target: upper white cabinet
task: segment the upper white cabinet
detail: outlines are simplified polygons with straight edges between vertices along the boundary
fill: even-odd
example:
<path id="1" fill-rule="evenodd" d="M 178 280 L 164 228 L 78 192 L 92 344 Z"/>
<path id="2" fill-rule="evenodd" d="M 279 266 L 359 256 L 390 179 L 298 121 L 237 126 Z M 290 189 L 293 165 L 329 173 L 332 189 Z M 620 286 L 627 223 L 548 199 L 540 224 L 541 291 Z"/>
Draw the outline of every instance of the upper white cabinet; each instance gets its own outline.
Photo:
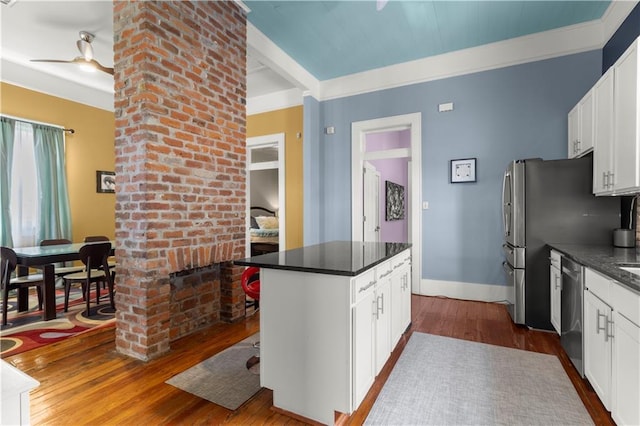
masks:
<path id="1" fill-rule="evenodd" d="M 568 154 L 569 158 L 574 158 L 585 154 L 593 149 L 594 137 L 594 101 L 593 90 L 590 90 L 568 114 Z"/>
<path id="2" fill-rule="evenodd" d="M 640 41 L 639 37 L 601 78 L 593 88 L 594 158 L 593 193 L 597 195 L 622 195 L 640 192 L 640 82 L 638 48 Z"/>
<path id="3" fill-rule="evenodd" d="M 600 79 L 593 88 L 594 96 L 594 134 L 593 179 L 593 193 L 597 195 L 608 195 L 612 193 L 613 189 L 613 183 L 611 177 L 613 174 L 613 158 L 614 132 L 613 127 L 614 123 L 614 71 L 611 67 Z"/>
<path id="4" fill-rule="evenodd" d="M 614 164 L 613 185 L 614 192 L 620 194 L 624 193 L 637 192 L 640 185 L 640 134 L 639 130 L 640 122 L 639 94 L 638 47 L 640 40 L 638 38 L 614 65 L 614 153 L 613 160 Z"/>

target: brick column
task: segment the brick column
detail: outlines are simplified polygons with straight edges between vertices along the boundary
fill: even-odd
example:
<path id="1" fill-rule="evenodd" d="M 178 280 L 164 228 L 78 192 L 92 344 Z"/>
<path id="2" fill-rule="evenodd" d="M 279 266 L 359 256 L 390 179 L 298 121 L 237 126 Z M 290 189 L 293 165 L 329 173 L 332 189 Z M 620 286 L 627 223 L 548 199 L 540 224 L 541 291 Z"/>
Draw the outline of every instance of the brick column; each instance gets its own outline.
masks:
<path id="1" fill-rule="evenodd" d="M 114 5 L 114 20 L 116 193 L 116 257 L 118 261 L 116 281 L 116 348 L 120 352 L 146 361 L 168 351 L 171 338 L 176 336 L 170 325 L 170 275 L 176 272 L 206 267 L 244 257 L 245 237 L 245 169 L 246 15 L 235 2 L 196 1 L 116 1 Z M 221 297 L 223 317 L 231 322 L 243 314 L 237 308 L 237 298 Z M 237 295 L 241 289 L 238 281 L 220 279 L 220 293 Z M 218 318 L 209 312 L 205 318 Z"/>

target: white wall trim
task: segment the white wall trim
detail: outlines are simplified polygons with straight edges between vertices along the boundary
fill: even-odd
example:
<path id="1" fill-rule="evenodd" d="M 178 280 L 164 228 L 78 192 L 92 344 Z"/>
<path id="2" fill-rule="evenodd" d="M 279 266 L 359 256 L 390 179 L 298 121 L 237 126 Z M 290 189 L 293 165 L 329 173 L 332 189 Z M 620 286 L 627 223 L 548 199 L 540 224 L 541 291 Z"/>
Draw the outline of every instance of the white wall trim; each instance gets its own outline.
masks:
<path id="1" fill-rule="evenodd" d="M 294 88 L 286 90 L 272 93 L 260 96 L 256 96 L 251 98 L 247 98 L 246 109 L 248 115 L 252 115 L 272 111 L 289 108 L 289 107 L 298 106 L 303 104 L 303 91 L 297 88 Z"/>
<path id="2" fill-rule="evenodd" d="M 617 30 L 638 3 L 636 0 L 631 1 L 625 0 L 626 1 L 615 0 L 610 3 L 610 5 L 602 16 L 601 21 L 603 25 L 603 35 L 602 48 L 604 46 Z"/>
<path id="3" fill-rule="evenodd" d="M 413 292 L 421 295 L 430 296 L 441 296 L 458 299 L 491 302 L 504 302 L 509 299 L 511 289 L 507 286 L 487 284 L 471 283 L 425 279 L 421 279 L 418 290 L 414 285 Z"/>
<path id="4" fill-rule="evenodd" d="M 247 194 L 250 194 L 250 170 L 254 169 L 251 164 L 251 157 L 250 153 L 251 149 L 269 146 L 278 146 L 278 159 L 276 168 L 278 169 L 278 209 L 277 214 L 279 218 L 279 251 L 286 250 L 286 200 L 285 149 L 285 133 L 273 134 L 247 138 L 246 142 L 248 154 L 247 157 Z M 246 255 L 250 257 L 250 196 L 246 196 Z M 261 169 L 260 167 L 256 167 L 255 169 Z"/>
<path id="5" fill-rule="evenodd" d="M 352 159 L 351 168 L 352 178 L 351 187 L 352 241 L 363 241 L 363 229 L 362 225 L 363 209 L 363 181 L 364 147 L 366 135 L 370 133 L 394 130 L 410 130 L 411 146 L 410 177 L 409 212 L 410 216 L 409 235 L 412 248 L 413 267 L 412 272 L 412 282 L 417 283 L 421 278 L 422 269 L 421 265 L 422 253 L 421 247 L 422 241 L 422 211 L 420 207 L 422 197 L 421 160 L 422 134 L 421 130 L 422 122 L 421 112 L 355 122 L 352 123 L 351 143 L 352 147 Z"/>

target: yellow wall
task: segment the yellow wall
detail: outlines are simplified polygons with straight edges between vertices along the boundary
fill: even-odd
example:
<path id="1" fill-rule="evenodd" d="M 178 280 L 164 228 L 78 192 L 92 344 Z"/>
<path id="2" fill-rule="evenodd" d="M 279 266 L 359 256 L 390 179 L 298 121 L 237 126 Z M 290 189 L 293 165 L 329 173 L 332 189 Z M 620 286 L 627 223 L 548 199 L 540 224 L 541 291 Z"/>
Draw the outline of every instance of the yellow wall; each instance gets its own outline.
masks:
<path id="1" fill-rule="evenodd" d="M 285 132 L 285 173 L 286 181 L 285 185 L 286 197 L 285 215 L 286 219 L 286 249 L 297 248 L 303 246 L 303 141 L 302 137 L 303 123 L 303 106 L 298 106 L 265 113 L 252 115 L 247 117 L 247 137 L 254 137 Z"/>
<path id="2" fill-rule="evenodd" d="M 115 171 L 114 137 L 115 133 L 114 113 L 93 107 L 0 82 L 0 112 L 14 117 L 73 128 L 74 134 L 66 133 L 66 153 L 67 175 L 72 218 L 72 238 L 74 242 L 80 242 L 88 235 L 105 235 L 111 239 L 115 238 L 115 194 L 96 193 L 96 170 Z"/>

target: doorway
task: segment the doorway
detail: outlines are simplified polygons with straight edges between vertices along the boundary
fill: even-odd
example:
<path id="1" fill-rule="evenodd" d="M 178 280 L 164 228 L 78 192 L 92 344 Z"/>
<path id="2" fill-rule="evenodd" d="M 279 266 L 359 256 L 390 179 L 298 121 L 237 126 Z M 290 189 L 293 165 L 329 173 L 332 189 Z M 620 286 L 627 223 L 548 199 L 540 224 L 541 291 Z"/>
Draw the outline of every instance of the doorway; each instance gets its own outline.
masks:
<path id="1" fill-rule="evenodd" d="M 421 249 L 421 211 L 420 207 L 421 193 L 421 113 L 388 117 L 352 123 L 352 241 L 365 241 L 364 226 L 365 222 L 364 207 L 365 202 L 364 179 L 365 162 L 374 163 L 379 160 L 390 159 L 404 159 L 407 166 L 406 176 L 407 180 L 406 185 L 399 185 L 404 187 L 406 204 L 404 211 L 406 216 L 407 242 L 412 244 L 413 265 L 412 274 L 412 293 L 419 293 L 422 266 Z M 369 136 L 385 132 L 403 132 L 406 131 L 410 140 L 407 147 L 393 147 L 367 152 L 367 140 Z M 385 203 L 386 193 L 380 193 L 380 202 Z"/>
<path id="2" fill-rule="evenodd" d="M 259 242 L 263 248 L 267 239 L 274 247 L 274 251 L 286 250 L 286 213 L 285 174 L 285 157 L 284 153 L 285 139 L 285 133 L 283 133 L 247 138 L 247 174 L 246 223 L 246 257 L 251 256 L 251 249 L 254 237 Z M 256 228 L 255 216 L 275 216 L 277 220 L 277 236 L 272 228 L 265 236 L 252 236 L 251 228 Z M 252 209 L 256 206 L 260 209 Z"/>

